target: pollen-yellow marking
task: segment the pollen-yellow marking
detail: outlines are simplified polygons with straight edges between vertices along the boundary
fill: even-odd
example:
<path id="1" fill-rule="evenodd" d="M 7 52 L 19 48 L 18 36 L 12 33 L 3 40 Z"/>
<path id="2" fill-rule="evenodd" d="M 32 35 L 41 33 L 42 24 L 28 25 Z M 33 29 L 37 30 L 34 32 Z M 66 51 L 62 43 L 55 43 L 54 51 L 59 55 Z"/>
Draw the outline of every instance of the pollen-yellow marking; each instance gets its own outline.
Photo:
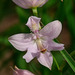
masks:
<path id="1" fill-rule="evenodd" d="M 47 51 L 43 45 L 41 39 L 37 39 L 36 41 L 38 49 L 41 51 L 39 52 L 45 53 Z"/>

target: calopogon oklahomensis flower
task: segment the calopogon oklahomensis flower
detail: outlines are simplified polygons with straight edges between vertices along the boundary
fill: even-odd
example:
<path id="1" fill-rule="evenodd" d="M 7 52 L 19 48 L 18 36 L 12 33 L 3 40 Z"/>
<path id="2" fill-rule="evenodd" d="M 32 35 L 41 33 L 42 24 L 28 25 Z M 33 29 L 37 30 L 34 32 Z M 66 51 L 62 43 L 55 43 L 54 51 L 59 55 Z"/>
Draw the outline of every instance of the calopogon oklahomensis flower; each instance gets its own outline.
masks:
<path id="1" fill-rule="evenodd" d="M 48 0 L 11 0 L 19 6 L 25 9 L 32 8 L 40 7 L 44 5 Z"/>
<path id="2" fill-rule="evenodd" d="M 18 69 L 15 65 L 15 70 L 13 71 L 13 75 L 34 75 L 34 74 L 27 70 Z"/>
<path id="3" fill-rule="evenodd" d="M 56 38 L 57 38 L 60 33 L 62 29 L 62 25 L 60 21 L 56 20 L 52 22 L 47 24 L 45 27 L 40 30 L 40 19 L 42 19 L 34 16 L 31 16 L 31 18 L 30 16 L 26 25 L 31 29 L 32 33 L 27 34 L 25 33 L 21 33 L 14 35 L 10 37 L 9 36 L 9 41 L 17 50 L 22 51 L 27 51 L 27 52 L 23 57 L 26 61 L 27 62 L 29 63 L 32 59 L 36 57 L 39 62 L 40 63 L 45 66 L 49 68 L 50 70 L 53 62 L 53 58 L 50 51 L 55 51 L 59 50 L 59 51 L 64 49 L 64 44 L 57 43 L 52 40 Z"/>

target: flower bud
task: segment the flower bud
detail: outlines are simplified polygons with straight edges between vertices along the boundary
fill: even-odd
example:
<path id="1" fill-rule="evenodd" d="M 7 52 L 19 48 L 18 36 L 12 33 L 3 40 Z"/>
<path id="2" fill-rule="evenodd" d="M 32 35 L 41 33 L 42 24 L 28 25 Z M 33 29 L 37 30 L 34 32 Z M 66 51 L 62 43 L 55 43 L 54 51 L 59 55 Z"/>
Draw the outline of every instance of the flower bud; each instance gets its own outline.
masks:
<path id="1" fill-rule="evenodd" d="M 31 16 L 31 18 L 30 16 L 26 25 L 32 30 L 30 31 L 37 32 L 39 29 L 40 31 L 40 23 L 39 23 L 41 18 L 38 18 L 34 16 Z"/>
<path id="2" fill-rule="evenodd" d="M 14 71 L 13 74 L 14 75 L 34 75 L 34 74 L 27 70 L 24 70 L 18 69 L 16 66 Z"/>

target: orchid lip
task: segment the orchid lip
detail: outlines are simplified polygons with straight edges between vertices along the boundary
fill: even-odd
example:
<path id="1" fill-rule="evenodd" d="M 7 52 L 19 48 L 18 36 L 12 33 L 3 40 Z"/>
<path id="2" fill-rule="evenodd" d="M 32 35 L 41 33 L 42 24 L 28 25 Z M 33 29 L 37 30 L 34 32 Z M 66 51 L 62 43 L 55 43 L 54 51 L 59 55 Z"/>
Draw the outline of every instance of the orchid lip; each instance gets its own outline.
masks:
<path id="1" fill-rule="evenodd" d="M 43 46 L 42 42 L 40 38 L 37 38 L 36 41 L 37 46 L 40 51 L 40 52 L 44 53 L 48 50 L 46 48 L 45 50 L 44 44 Z"/>
<path id="2" fill-rule="evenodd" d="M 41 53 L 45 53 L 47 50 L 44 46 L 41 39 L 42 36 L 40 35 L 39 34 L 37 30 L 33 35 L 33 39 L 34 39 L 37 45 L 38 49 L 38 51 L 39 49 Z"/>

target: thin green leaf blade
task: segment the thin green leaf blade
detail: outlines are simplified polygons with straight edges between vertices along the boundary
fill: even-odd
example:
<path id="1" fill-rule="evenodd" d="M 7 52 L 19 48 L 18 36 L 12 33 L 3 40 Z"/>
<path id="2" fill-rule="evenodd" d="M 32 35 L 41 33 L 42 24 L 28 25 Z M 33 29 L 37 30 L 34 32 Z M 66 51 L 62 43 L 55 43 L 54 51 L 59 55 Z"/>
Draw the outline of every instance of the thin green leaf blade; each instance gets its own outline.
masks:
<path id="1" fill-rule="evenodd" d="M 75 73 L 75 62 L 71 57 L 66 50 L 63 50 L 59 52 L 63 55 L 63 56 L 72 69 Z"/>

